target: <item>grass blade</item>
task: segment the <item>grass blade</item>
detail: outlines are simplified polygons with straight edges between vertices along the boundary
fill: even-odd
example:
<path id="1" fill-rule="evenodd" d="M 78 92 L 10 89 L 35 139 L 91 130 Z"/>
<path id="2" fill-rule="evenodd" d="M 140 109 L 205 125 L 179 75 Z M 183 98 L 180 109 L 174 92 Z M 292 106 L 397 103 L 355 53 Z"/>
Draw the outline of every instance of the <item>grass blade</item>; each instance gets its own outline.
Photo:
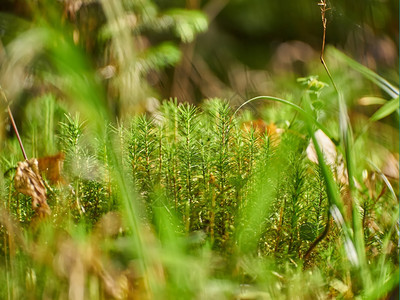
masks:
<path id="1" fill-rule="evenodd" d="M 236 115 L 238 111 L 248 104 L 254 101 L 259 100 L 271 100 L 273 101 L 282 103 L 287 105 L 293 108 L 297 111 L 303 116 L 307 116 L 308 114 L 304 109 L 297 105 L 287 100 L 276 97 L 270 96 L 257 96 L 246 101 L 237 108 L 233 115 L 234 116 Z M 319 122 L 314 118 L 311 117 L 311 121 L 317 128 L 322 130 L 328 137 L 334 141 L 333 135 L 331 133 L 324 125 Z"/>
<path id="2" fill-rule="evenodd" d="M 399 97 L 397 97 L 387 102 L 381 107 L 371 116 L 370 121 L 374 122 L 382 119 L 388 116 L 394 112 L 398 112 L 396 113 L 399 114 Z"/>
<path id="3" fill-rule="evenodd" d="M 328 47 L 329 54 L 338 59 L 344 62 L 352 68 L 357 71 L 365 77 L 373 82 L 393 98 L 399 97 L 399 90 L 385 79 L 371 70 L 352 59 L 340 51 L 332 47 Z"/>

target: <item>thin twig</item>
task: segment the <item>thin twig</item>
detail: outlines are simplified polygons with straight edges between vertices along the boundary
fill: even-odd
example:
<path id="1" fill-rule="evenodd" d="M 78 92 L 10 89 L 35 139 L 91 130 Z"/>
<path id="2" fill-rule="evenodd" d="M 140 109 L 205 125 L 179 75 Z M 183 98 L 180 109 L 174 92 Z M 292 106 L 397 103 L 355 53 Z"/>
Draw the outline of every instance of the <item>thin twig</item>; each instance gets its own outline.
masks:
<path id="1" fill-rule="evenodd" d="M 320 59 L 337 93 L 338 93 L 338 90 L 329 70 L 325 62 L 324 57 L 325 45 L 326 35 L 327 23 L 327 19 L 325 15 L 326 11 L 330 10 L 330 8 L 327 8 L 326 0 L 319 0 L 321 1 L 317 4 L 320 6 L 321 11 L 321 15 L 323 28 L 323 32 L 322 45 Z"/>
<path id="2" fill-rule="evenodd" d="M 3 90 L 0 85 L 0 91 L 3 98 L 7 104 L 7 108 L 8 112 L 13 128 L 16 135 L 21 149 L 25 160 L 27 161 L 28 159 L 19 134 L 15 121 L 12 114 L 8 100 Z"/>
<path id="3" fill-rule="evenodd" d="M 10 117 L 11 122 L 15 133 L 16 135 L 21 149 L 25 160 L 27 161 L 28 159 L 24 148 L 16 125 L 10 108 L 8 104 L 7 110 L 8 108 L 8 113 Z"/>

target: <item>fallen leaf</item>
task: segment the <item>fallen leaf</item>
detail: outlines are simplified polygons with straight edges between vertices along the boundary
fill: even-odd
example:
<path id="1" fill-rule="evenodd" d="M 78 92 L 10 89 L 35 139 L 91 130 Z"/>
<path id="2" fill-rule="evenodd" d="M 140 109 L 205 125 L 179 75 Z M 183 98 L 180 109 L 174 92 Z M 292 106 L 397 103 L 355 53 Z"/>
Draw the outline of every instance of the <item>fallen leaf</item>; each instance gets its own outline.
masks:
<path id="1" fill-rule="evenodd" d="M 395 155 L 391 153 L 389 153 L 386 157 L 382 168 L 382 172 L 388 177 L 394 179 L 399 179 L 399 165 L 398 154 L 396 158 Z"/>
<path id="2" fill-rule="evenodd" d="M 51 210 L 47 203 L 46 190 L 41 176 L 39 172 L 38 161 L 35 157 L 31 159 L 18 163 L 16 174 L 14 178 L 14 185 L 17 191 L 32 198 L 32 207 L 36 214 L 41 218 L 51 214 Z"/>
<path id="3" fill-rule="evenodd" d="M 315 134 L 318 144 L 324 156 L 325 163 L 333 169 L 335 177 L 340 183 L 345 184 L 348 182 L 348 178 L 347 173 L 342 155 L 337 153 L 335 144 L 331 140 L 322 130 L 316 130 Z M 309 160 L 317 164 L 318 164 L 318 159 L 316 151 L 312 139 L 310 142 L 306 150 L 307 156 Z"/>
<path id="4" fill-rule="evenodd" d="M 38 159 L 38 165 L 40 173 L 41 174 L 48 180 L 49 180 L 51 184 L 65 184 L 65 180 L 62 175 L 62 171 L 63 163 L 65 158 L 65 154 L 61 152 L 57 154 L 52 156 L 46 156 Z"/>

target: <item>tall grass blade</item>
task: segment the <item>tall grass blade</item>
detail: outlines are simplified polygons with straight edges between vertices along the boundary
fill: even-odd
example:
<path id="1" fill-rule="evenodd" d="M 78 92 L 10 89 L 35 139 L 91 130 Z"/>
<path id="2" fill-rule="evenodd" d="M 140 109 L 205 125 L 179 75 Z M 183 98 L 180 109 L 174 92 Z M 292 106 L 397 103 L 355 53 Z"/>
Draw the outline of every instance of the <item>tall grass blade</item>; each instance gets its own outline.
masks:
<path id="1" fill-rule="evenodd" d="M 364 287 L 370 286 L 371 282 L 370 274 L 367 267 L 364 238 L 364 233 L 360 213 L 360 205 L 356 195 L 356 186 L 355 182 L 356 178 L 355 169 L 356 162 L 354 152 L 353 154 L 354 144 L 353 135 L 351 126 L 344 97 L 339 89 L 339 121 L 341 136 L 341 140 L 343 144 L 345 152 L 345 160 L 347 169 L 349 190 L 349 194 L 352 212 L 352 224 L 354 243 L 360 265 L 360 278 L 362 279 Z"/>

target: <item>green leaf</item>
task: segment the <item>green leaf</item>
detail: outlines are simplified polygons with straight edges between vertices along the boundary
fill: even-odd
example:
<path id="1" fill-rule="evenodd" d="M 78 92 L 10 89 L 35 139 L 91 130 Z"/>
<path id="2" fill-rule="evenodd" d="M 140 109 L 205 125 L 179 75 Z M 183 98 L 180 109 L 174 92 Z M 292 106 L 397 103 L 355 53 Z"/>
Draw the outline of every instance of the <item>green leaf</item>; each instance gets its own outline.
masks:
<path id="1" fill-rule="evenodd" d="M 17 36 L 30 28 L 30 23 L 22 18 L 17 17 L 17 16 L 2 12 L 0 12 L 0 39 L 3 44 L 6 45 L 10 42 Z"/>
<path id="2" fill-rule="evenodd" d="M 367 97 L 363 97 L 358 100 L 358 104 L 363 106 L 376 105 L 382 105 L 386 103 L 387 101 L 388 100 L 380 97 L 372 96 L 365 96 Z"/>
<path id="3" fill-rule="evenodd" d="M 159 70 L 169 66 L 172 66 L 178 63 L 181 58 L 181 52 L 178 47 L 168 41 L 157 46 L 152 47 L 144 52 L 138 60 L 138 67 L 145 72 L 149 71 L 151 69 Z"/>
<path id="4" fill-rule="evenodd" d="M 399 97 L 396 98 L 389 101 L 385 104 L 379 109 L 373 115 L 370 119 L 370 121 L 377 121 L 382 119 L 388 116 L 394 112 L 397 111 L 398 114 L 399 112 Z"/>

